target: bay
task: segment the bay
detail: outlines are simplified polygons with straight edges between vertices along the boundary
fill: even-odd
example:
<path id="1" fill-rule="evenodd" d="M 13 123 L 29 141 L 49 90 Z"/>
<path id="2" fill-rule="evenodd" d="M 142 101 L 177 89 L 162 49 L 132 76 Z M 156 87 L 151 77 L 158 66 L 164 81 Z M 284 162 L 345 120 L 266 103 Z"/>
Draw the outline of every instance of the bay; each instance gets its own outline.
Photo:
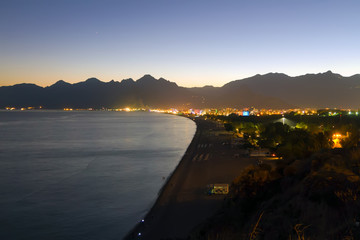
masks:
<path id="1" fill-rule="evenodd" d="M 76 111 L 71 112 L 57 111 L 0 111 L 0 239 L 121 239 L 146 213 L 155 201 L 159 191 L 184 154 L 194 135 L 196 128 L 195 124 L 189 119 L 171 115 L 143 112 Z"/>

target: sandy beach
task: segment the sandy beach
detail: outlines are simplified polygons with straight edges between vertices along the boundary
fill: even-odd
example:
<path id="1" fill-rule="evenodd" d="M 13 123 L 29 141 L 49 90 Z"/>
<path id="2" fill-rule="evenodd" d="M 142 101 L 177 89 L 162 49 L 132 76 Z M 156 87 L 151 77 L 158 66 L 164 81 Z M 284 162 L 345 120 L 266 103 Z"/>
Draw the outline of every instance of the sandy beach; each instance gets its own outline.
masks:
<path id="1" fill-rule="evenodd" d="M 230 146 L 231 135 L 225 132 L 222 124 L 209 120 L 196 118 L 197 130 L 193 139 L 182 159 L 177 167 L 162 189 L 156 202 L 145 218 L 143 222 L 139 223 L 124 239 L 186 239 L 190 231 L 206 219 L 211 216 L 221 207 L 225 195 L 214 195 L 210 196 L 206 194 L 206 187 L 208 184 L 221 183 L 226 183 L 230 184 L 235 177 L 239 175 L 243 168 L 251 164 L 255 164 L 255 159 L 238 156 L 239 151 Z"/>

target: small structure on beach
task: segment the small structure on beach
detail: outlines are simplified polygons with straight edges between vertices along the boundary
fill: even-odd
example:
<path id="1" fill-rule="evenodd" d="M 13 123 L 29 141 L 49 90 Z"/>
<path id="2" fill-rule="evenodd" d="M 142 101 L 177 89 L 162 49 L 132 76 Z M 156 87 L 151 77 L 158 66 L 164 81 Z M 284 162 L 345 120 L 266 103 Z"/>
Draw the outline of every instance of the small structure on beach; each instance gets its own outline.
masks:
<path id="1" fill-rule="evenodd" d="M 210 184 L 206 187 L 208 187 L 207 194 L 210 195 L 215 195 L 228 194 L 229 192 L 229 185 L 227 184 Z"/>

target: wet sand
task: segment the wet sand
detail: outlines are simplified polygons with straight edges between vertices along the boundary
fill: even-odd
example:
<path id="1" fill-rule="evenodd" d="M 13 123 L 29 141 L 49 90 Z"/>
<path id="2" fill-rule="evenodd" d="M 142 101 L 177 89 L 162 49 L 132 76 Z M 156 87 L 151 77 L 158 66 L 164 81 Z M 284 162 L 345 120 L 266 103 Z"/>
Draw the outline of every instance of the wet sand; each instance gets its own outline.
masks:
<path id="1" fill-rule="evenodd" d="M 191 230 L 220 209 L 225 195 L 217 195 L 209 196 L 205 193 L 207 184 L 222 183 L 226 183 L 230 184 L 234 178 L 238 176 L 245 167 L 251 164 L 255 164 L 256 160 L 246 157 L 239 157 L 236 155 L 239 151 L 231 147 L 230 143 L 231 139 L 231 134 L 227 134 L 224 130 L 222 124 L 213 121 L 196 118 L 197 130 L 193 139 L 181 161 L 168 181 L 164 186 L 156 202 L 150 211 L 146 216 L 143 222 L 138 224 L 124 239 L 186 239 Z"/>

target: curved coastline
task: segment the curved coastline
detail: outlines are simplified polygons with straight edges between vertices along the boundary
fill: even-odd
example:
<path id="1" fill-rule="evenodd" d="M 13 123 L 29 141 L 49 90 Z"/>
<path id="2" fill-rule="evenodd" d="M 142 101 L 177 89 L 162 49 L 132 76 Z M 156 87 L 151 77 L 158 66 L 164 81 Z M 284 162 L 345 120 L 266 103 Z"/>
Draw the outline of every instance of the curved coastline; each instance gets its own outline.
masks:
<path id="1" fill-rule="evenodd" d="M 164 186 L 160 191 L 159 195 L 153 206 L 147 214 L 143 222 L 138 223 L 126 236 L 124 239 L 186 239 L 194 228 L 213 215 L 221 208 L 224 197 L 224 195 L 218 195 L 208 196 L 205 192 L 207 184 L 220 183 L 225 183 L 230 184 L 235 177 L 239 175 L 243 168 L 254 163 L 254 160 L 247 157 L 239 157 L 238 150 L 225 143 L 230 143 L 232 135 L 224 131 L 223 125 L 217 122 L 200 118 L 194 119 L 196 126 L 196 132 L 184 155 Z"/>
<path id="2" fill-rule="evenodd" d="M 152 219 L 160 204 L 167 200 L 168 196 L 167 197 L 166 193 L 172 187 L 170 182 L 173 181 L 174 175 L 178 174 L 180 168 L 182 168 L 184 164 L 186 158 L 191 155 L 193 150 L 197 144 L 200 133 L 198 123 L 192 118 L 187 116 L 179 115 L 179 116 L 187 118 L 193 121 L 196 125 L 196 129 L 193 137 L 191 141 L 184 154 L 175 168 L 169 175 L 166 180 L 166 181 L 159 191 L 157 198 L 150 209 L 146 214 L 143 220 L 134 226 L 132 230 L 130 230 L 128 234 L 122 239 L 127 240 L 136 239 L 140 236 L 138 234 L 142 232 L 145 227 L 145 223 Z"/>
<path id="3" fill-rule="evenodd" d="M 191 120 L 172 115 L 167 116 L 159 113 L 127 113 L 94 111 L 75 111 L 71 112 L 39 110 L 40 111 L 1 111 L 1 121 L 5 127 L 1 133 L 3 150 L 0 154 L 2 168 L 2 192 L 7 192 L 2 205 L 3 219 L 7 220 L 9 224 L 2 234 L 6 239 L 21 238 L 47 239 L 58 235 L 68 239 L 86 239 L 90 238 L 103 239 L 123 238 L 146 213 L 152 208 L 168 178 L 161 178 L 172 175 L 194 137 L 197 125 Z M 12 191 L 10 186 L 15 186 L 18 191 Z M 22 231 L 15 231 L 21 227 Z"/>
<path id="4" fill-rule="evenodd" d="M 161 197 L 165 189 L 169 183 L 170 180 L 175 173 L 181 163 L 186 155 L 190 154 L 188 153 L 190 148 L 193 143 L 198 132 L 198 128 L 195 120 L 189 117 L 183 116 L 193 121 L 196 125 L 196 129 L 193 137 L 189 145 L 178 163 L 175 168 L 169 175 L 166 179 L 165 183 L 163 185 L 158 192 L 158 196 L 154 203 L 153 202 L 152 206 L 146 215 L 148 215 L 155 206 L 158 201 Z"/>

